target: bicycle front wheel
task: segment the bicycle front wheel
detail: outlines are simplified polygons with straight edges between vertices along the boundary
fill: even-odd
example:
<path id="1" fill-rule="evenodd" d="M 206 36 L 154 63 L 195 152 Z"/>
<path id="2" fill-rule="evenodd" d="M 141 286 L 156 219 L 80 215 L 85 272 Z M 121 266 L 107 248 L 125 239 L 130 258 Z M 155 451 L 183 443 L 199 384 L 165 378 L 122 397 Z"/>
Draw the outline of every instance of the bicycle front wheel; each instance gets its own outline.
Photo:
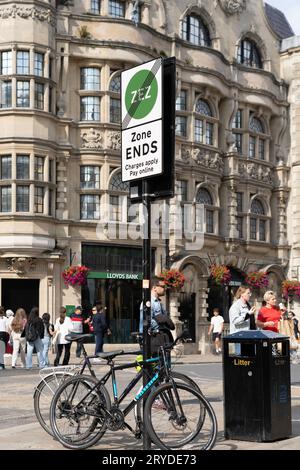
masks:
<path id="1" fill-rule="evenodd" d="M 174 380 L 178 383 L 183 383 L 195 389 L 202 395 L 202 392 L 200 388 L 194 380 L 193 380 L 188 376 L 179 372 L 172 370 L 170 374 Z M 138 401 L 134 409 L 134 413 L 136 422 L 137 424 L 142 422 L 143 401 L 141 400 L 139 401 Z M 202 419 L 204 419 L 205 415 L 205 410 L 203 407 L 202 414 Z M 139 390 L 140 391 L 142 390 L 143 386 L 141 386 Z"/>
<path id="2" fill-rule="evenodd" d="M 53 435 L 50 425 L 50 421 L 49 414 L 51 401 L 55 393 L 61 384 L 67 379 L 73 376 L 73 374 L 69 372 L 68 373 L 59 371 L 51 374 L 42 379 L 37 386 L 34 393 L 34 411 L 39 423 L 48 434 Z"/>
<path id="3" fill-rule="evenodd" d="M 150 394 L 146 401 L 144 415 L 144 421 L 146 428 L 153 443 L 157 445 L 160 449 L 169 450 L 178 448 L 206 450 L 212 449 L 216 439 L 217 433 L 217 421 L 213 409 L 205 397 L 194 388 L 188 386 L 182 383 L 167 383 L 159 386 Z"/>
<path id="4" fill-rule="evenodd" d="M 99 382 L 92 377 L 79 375 L 69 379 L 60 386 L 53 398 L 50 409 L 50 422 L 52 431 L 55 438 L 64 446 L 71 449 L 85 449 L 95 444 L 104 434 L 106 430 L 106 419 L 105 410 L 110 409 L 110 399 L 107 391 L 104 386 L 95 387 Z"/>

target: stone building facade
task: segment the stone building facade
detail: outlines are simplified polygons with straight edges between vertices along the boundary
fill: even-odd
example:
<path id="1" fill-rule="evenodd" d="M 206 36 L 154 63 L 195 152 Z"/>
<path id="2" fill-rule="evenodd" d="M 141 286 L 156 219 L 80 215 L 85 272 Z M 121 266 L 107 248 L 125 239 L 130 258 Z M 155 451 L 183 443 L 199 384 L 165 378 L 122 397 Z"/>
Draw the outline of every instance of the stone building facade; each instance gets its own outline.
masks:
<path id="1" fill-rule="evenodd" d="M 297 61 L 279 50 L 283 39 L 293 34 L 284 16 L 279 16 L 281 29 L 273 18 L 281 12 L 266 6 L 262 0 L 151 0 L 86 0 L 76 1 L 18 0 L 0 2 L 1 103 L 0 164 L 0 252 L 1 302 L 8 308 L 16 308 L 20 303 L 27 308 L 38 303 L 41 311 L 49 311 L 54 319 L 61 304 L 71 307 L 82 303 L 87 307 L 100 297 L 106 304 L 117 342 L 129 342 L 129 331 L 137 328 L 141 293 L 141 242 L 126 238 L 107 239 L 106 223 L 113 220 L 121 231 L 128 229 L 128 186 L 120 180 L 120 71 L 154 58 L 175 56 L 177 61 L 176 142 L 176 195 L 173 201 L 181 205 L 198 202 L 204 205 L 204 243 L 201 249 L 189 251 L 181 240 L 170 239 L 170 252 L 166 253 L 166 241 L 155 241 L 153 245 L 153 264 L 158 274 L 169 258 L 170 266 L 180 269 L 189 279 L 182 293 L 170 296 L 170 310 L 175 321 L 186 320 L 193 332 L 194 343 L 188 347 L 194 352 L 206 349 L 208 318 L 216 301 L 226 320 L 234 291 L 246 273 L 255 270 L 267 270 L 273 288 L 277 290 L 290 269 L 299 269 L 297 210 L 291 199 L 290 178 L 297 178 L 297 160 L 296 141 L 292 140 L 295 156 L 294 162 L 290 158 L 290 120 L 297 119 L 297 112 L 290 114 L 290 95 L 297 92 Z M 85 264 L 91 269 L 87 286 L 83 289 L 64 286 L 61 275 L 63 268 L 70 264 Z M 209 266 L 214 263 L 225 264 L 231 269 L 233 282 L 229 287 L 217 290 L 209 284 Z M 295 186 L 295 201 L 299 195 Z"/>

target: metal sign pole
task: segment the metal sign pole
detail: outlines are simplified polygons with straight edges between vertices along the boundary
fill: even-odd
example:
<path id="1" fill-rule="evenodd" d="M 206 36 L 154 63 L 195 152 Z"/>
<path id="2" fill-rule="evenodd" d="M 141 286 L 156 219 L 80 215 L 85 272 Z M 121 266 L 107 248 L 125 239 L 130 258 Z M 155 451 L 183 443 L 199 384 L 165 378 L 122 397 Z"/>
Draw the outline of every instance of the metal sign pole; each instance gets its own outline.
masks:
<path id="1" fill-rule="evenodd" d="M 151 357 L 150 343 L 150 335 L 147 333 L 150 327 L 151 317 L 151 287 L 150 283 L 151 271 L 151 202 L 149 194 L 149 185 L 147 179 L 143 181 L 143 209 L 144 213 L 143 236 L 143 315 L 143 357 L 145 361 Z M 148 451 L 151 447 L 151 439 L 144 426 L 143 433 L 143 449 Z M 144 367 L 143 384 L 145 386 L 149 380 L 147 373 L 151 366 Z M 143 406 L 145 407 L 145 400 L 144 398 Z"/>

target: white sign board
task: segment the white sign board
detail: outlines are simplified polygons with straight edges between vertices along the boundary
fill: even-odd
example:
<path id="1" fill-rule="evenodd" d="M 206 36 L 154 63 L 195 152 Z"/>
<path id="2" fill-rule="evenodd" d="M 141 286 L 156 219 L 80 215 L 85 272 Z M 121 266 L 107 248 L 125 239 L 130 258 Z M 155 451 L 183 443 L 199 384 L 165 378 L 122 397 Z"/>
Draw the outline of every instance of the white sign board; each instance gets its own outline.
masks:
<path id="1" fill-rule="evenodd" d="M 122 181 L 131 181 L 161 174 L 163 170 L 162 165 L 162 59 L 157 59 L 125 71 L 121 75 L 122 99 Z"/>

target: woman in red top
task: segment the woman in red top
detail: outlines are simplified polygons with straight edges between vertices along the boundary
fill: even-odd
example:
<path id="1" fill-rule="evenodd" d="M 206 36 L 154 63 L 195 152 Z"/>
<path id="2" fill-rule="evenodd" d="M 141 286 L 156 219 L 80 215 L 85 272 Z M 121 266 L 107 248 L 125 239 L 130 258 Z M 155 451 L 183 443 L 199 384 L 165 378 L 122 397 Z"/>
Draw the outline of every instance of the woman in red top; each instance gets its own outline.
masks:
<path id="1" fill-rule="evenodd" d="M 279 307 L 276 306 L 276 294 L 272 291 L 267 291 L 264 295 L 264 299 L 266 303 L 266 306 L 262 307 L 259 312 L 256 323 L 258 327 L 263 329 L 272 331 L 278 333 L 279 331 L 279 323 L 281 316 L 282 312 Z M 287 310 L 283 306 L 282 309 Z"/>

